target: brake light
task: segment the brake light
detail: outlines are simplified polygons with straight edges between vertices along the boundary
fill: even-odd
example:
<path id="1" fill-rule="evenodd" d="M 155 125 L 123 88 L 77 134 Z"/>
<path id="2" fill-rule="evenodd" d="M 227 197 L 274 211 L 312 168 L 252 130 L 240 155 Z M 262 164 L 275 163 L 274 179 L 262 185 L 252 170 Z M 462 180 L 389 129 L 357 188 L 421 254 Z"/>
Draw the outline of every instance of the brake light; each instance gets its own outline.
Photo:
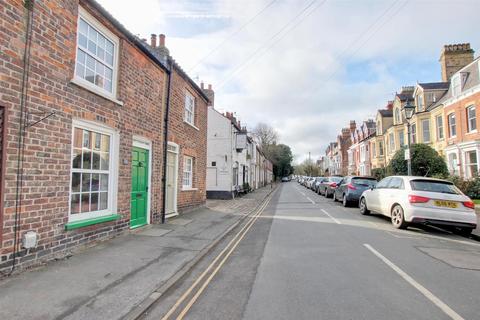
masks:
<path id="1" fill-rule="evenodd" d="M 352 190 L 356 190 L 357 188 L 352 184 L 348 184 L 347 187 L 348 189 Z"/>
<path id="2" fill-rule="evenodd" d="M 412 203 L 425 203 L 431 200 L 430 199 L 430 198 L 414 195 L 409 195 L 408 198 L 409 202 Z"/>
<path id="3" fill-rule="evenodd" d="M 473 209 L 475 209 L 475 203 L 472 201 L 465 201 L 467 202 L 463 202 L 463 205 L 468 208 Z"/>
<path id="4" fill-rule="evenodd" d="M 333 184 L 332 182 L 330 186 L 333 188 L 336 188 L 337 186 L 338 185 L 334 182 Z"/>

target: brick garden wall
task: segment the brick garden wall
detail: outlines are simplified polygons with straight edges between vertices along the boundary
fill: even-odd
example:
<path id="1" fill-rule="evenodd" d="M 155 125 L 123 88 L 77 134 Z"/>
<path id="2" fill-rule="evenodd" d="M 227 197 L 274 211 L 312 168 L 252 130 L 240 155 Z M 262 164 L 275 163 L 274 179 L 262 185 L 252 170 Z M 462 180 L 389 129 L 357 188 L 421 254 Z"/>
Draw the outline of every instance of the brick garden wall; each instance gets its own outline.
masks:
<path id="1" fill-rule="evenodd" d="M 81 0 L 81 5 L 120 38 L 120 54 L 117 99 L 125 102 L 122 106 L 95 94 L 70 82 L 74 74 L 78 1 L 74 0 L 35 1 L 34 11 L 30 74 L 27 104 L 28 112 L 47 112 L 56 111 L 56 115 L 27 129 L 25 143 L 24 182 L 22 192 L 22 209 L 20 213 L 20 238 L 25 231 L 34 230 L 39 234 L 38 247 L 28 251 L 20 249 L 18 262 L 24 267 L 49 259 L 56 255 L 64 255 L 73 247 L 109 238 L 129 228 L 131 177 L 131 158 L 132 136 L 137 135 L 150 139 L 153 143 L 152 184 L 150 188 L 152 195 L 151 211 L 153 221 L 159 220 L 162 207 L 161 186 L 163 155 L 163 137 L 162 122 L 164 111 L 165 72 L 131 43 L 85 1 Z M 66 232 L 64 226 L 68 222 L 72 132 L 72 122 L 74 118 L 100 123 L 118 131 L 120 139 L 117 210 L 121 219 Z M 13 249 L 15 206 L 17 139 L 19 133 L 20 99 L 26 20 L 26 11 L 21 0 L 5 0 L 0 7 L 0 105 L 6 106 L 9 111 L 6 140 L 7 149 L 4 204 L 3 233 L 0 249 L 0 270 L 9 268 Z M 206 125 L 200 122 L 202 129 Z"/>

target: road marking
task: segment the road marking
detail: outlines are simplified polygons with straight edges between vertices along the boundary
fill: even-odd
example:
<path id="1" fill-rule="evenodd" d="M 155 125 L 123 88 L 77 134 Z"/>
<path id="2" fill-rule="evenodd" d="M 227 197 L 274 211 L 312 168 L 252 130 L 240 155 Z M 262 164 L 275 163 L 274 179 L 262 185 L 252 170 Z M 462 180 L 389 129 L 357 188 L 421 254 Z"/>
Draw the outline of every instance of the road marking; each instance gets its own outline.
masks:
<path id="1" fill-rule="evenodd" d="M 312 204 L 316 204 L 315 203 L 311 198 L 307 197 L 306 197 Z"/>
<path id="2" fill-rule="evenodd" d="M 336 223 L 338 224 L 342 224 L 341 222 L 329 214 L 326 210 L 322 209 L 320 210 L 323 212 L 329 217 Z"/>
<path id="3" fill-rule="evenodd" d="M 206 281 L 192 298 L 176 319 L 181 320 L 185 315 L 218 271 L 240 242 L 251 227 L 262 213 L 273 197 L 273 193 L 267 199 L 242 228 L 231 240 L 227 245 L 217 256 L 204 271 L 187 290 L 176 302 L 168 312 L 162 318 L 162 320 L 168 319 L 184 301 L 194 289 L 203 279 L 224 254 L 225 252 L 229 251 L 217 267 L 207 279 Z M 229 247 L 233 244 L 233 247 Z"/>
<path id="4" fill-rule="evenodd" d="M 464 320 L 464 318 L 462 317 L 442 301 L 426 288 L 419 283 L 397 266 L 387 258 L 381 254 L 371 246 L 368 243 L 363 245 L 374 254 L 392 269 L 410 284 L 424 295 L 428 299 L 432 302 L 438 307 L 446 314 L 452 319 L 457 320 Z"/>

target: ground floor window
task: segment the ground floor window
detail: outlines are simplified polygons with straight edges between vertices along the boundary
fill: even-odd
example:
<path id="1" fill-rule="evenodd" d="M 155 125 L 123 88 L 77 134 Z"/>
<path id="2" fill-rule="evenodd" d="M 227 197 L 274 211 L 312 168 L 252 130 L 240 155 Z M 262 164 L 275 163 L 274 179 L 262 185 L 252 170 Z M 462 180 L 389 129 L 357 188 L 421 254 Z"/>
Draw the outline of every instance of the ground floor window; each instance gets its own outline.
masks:
<path id="1" fill-rule="evenodd" d="M 99 216 L 113 214 L 112 209 L 113 203 L 113 186 L 115 179 L 116 171 L 113 160 L 113 147 L 115 134 L 113 130 L 95 126 L 94 124 L 80 121 L 74 121 L 73 128 L 71 175 L 70 212 L 69 221 L 73 221 L 98 217 Z"/>
<path id="2" fill-rule="evenodd" d="M 192 157 L 186 156 L 184 157 L 183 176 L 183 188 L 185 189 L 192 188 L 193 186 L 193 165 L 194 161 Z"/>
<path id="3" fill-rule="evenodd" d="M 465 152 L 466 165 L 467 167 L 466 169 L 467 177 L 470 178 L 474 177 L 478 175 L 478 167 L 477 154 L 476 150 L 472 151 L 469 151 Z"/>

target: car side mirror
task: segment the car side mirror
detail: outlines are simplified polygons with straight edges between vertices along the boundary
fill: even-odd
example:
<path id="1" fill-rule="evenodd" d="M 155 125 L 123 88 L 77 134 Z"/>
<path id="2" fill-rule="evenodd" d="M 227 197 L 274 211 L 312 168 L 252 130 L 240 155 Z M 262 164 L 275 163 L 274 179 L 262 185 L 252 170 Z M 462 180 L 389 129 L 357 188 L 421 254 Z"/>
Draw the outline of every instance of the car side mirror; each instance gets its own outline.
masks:
<path id="1" fill-rule="evenodd" d="M 374 190 L 376 187 L 372 185 L 371 187 L 370 185 L 370 190 Z"/>

